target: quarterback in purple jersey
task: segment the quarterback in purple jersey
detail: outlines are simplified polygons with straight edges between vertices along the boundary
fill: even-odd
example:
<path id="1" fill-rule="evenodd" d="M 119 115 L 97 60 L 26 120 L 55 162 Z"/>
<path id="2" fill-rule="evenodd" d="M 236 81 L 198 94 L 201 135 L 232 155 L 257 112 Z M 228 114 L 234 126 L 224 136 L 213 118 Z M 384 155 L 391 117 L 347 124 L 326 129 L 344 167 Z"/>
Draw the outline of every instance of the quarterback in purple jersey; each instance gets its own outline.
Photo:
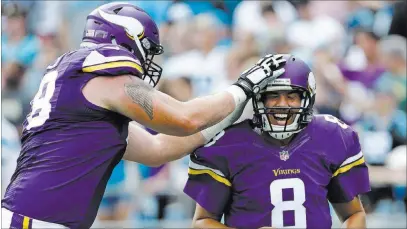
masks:
<path id="1" fill-rule="evenodd" d="M 195 228 L 259 228 L 263 227 L 282 228 L 331 228 L 332 224 L 329 203 L 330 202 L 346 228 L 365 228 L 365 214 L 358 195 L 370 191 L 368 172 L 356 132 L 349 126 L 331 115 L 313 115 L 316 85 L 313 73 L 303 61 L 293 56 L 288 56 L 284 74 L 270 84 L 253 99 L 254 119 L 245 121 L 228 128 L 221 132 L 210 142 L 190 156 L 189 177 L 184 192 L 196 201 L 197 205 L 193 223 Z M 219 222 L 224 215 L 224 225 Z"/>
<path id="2" fill-rule="evenodd" d="M 47 68 L 38 91 L 31 104 L 31 112 L 25 120 L 22 141 L 22 148 L 15 171 L 2 201 L 2 228 L 41 228 L 50 227 L 89 228 L 94 220 L 108 180 L 113 169 L 122 158 L 151 165 L 157 165 L 179 158 L 211 139 L 218 132 L 233 122 L 248 98 L 256 94 L 270 82 L 283 73 L 285 60 L 281 55 L 267 55 L 254 66 L 242 74 L 234 85 L 219 93 L 185 102 L 180 102 L 154 89 L 160 78 L 162 69 L 153 61 L 153 57 L 164 52 L 159 40 L 159 31 L 153 20 L 141 9 L 131 4 L 114 2 L 99 7 L 90 13 L 86 22 L 81 48 L 63 55 Z M 154 136 L 135 125 L 129 125 L 131 119 L 162 134 Z M 184 138 L 175 136 L 189 136 Z"/>

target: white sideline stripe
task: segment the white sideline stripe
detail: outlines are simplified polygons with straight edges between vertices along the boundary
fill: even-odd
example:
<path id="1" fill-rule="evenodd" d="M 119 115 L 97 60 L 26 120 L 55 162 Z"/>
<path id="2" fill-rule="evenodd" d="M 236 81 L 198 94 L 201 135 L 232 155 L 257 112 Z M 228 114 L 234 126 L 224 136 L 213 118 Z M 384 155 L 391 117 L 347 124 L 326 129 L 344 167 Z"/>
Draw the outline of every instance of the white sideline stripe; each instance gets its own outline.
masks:
<path id="1" fill-rule="evenodd" d="M 346 159 L 340 166 L 341 167 L 345 165 L 353 162 L 361 158 L 363 155 L 362 151 L 359 152 L 359 153 Z"/>
<path id="2" fill-rule="evenodd" d="M 189 162 L 189 167 L 193 169 L 200 170 L 205 170 L 203 169 L 209 170 L 215 173 L 220 176 L 225 177 L 225 175 L 220 171 L 206 166 L 200 165 L 196 163 L 195 163 L 192 161 Z"/>
<path id="3" fill-rule="evenodd" d="M 82 66 L 83 68 L 95 65 L 103 64 L 111 62 L 122 61 L 130 61 L 140 65 L 140 62 L 137 60 L 131 57 L 125 56 L 118 56 L 106 57 L 96 51 L 92 51 L 86 58 Z"/>

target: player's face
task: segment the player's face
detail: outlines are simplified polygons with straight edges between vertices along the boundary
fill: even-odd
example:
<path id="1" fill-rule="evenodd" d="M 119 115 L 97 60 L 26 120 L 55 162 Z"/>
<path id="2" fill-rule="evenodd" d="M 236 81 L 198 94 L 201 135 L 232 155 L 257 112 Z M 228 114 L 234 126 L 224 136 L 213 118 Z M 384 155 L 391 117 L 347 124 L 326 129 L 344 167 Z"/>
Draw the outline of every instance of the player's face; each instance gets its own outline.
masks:
<path id="1" fill-rule="evenodd" d="M 270 108 L 273 114 L 268 114 L 271 124 L 275 125 L 279 125 L 283 126 L 286 125 L 286 121 L 288 117 L 287 126 L 293 123 L 295 118 L 296 114 L 291 114 L 287 117 L 288 108 L 295 108 L 301 106 L 301 97 L 299 92 L 291 91 L 278 91 L 274 92 L 270 92 L 265 95 L 265 99 L 264 101 L 265 107 Z M 278 109 L 272 110 L 273 107 L 287 108 L 285 109 Z M 292 109 L 291 112 L 295 111 L 299 111 L 299 109 Z M 273 113 L 278 111 L 280 113 Z"/>

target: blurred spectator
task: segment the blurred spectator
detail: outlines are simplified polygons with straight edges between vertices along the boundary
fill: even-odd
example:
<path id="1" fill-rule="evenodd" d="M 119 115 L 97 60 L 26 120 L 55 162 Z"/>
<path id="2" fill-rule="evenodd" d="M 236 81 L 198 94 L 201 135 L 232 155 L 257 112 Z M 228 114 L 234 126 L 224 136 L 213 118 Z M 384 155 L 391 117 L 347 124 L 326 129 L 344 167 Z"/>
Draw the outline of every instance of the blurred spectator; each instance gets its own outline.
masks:
<path id="1" fill-rule="evenodd" d="M 386 170 L 384 166 L 394 143 L 393 133 L 404 135 L 404 143 L 405 141 L 406 117 L 405 113 L 395 110 L 396 106 L 396 101 L 391 92 L 380 92 L 375 95 L 375 101 L 373 109 L 366 113 L 362 120 L 357 123 L 356 125 L 365 159 L 368 164 L 373 165 L 369 170 L 372 177 L 371 179 L 372 191 L 366 194 L 368 203 L 367 212 L 377 211 L 378 212 L 388 211 L 394 198 L 392 186 L 396 180 L 389 180 L 388 176 L 394 176 L 394 172 Z M 380 178 L 377 174 L 380 170 L 384 177 Z"/>
<path id="2" fill-rule="evenodd" d="M 369 29 L 373 32 L 378 36 L 382 36 L 387 34 L 388 32 L 392 17 L 393 10 L 392 7 L 391 2 L 383 1 L 360 1 L 354 1 L 355 8 L 353 12 L 349 15 L 347 24 L 349 29 L 361 28 L 365 29 Z"/>
<path id="3" fill-rule="evenodd" d="M 15 126 L 2 116 L 1 135 L 1 151 L 2 149 L 1 158 L 1 170 L 2 174 L 1 179 L 2 184 L 1 185 L 2 188 L 1 193 L 2 198 L 13 174 L 17 164 L 17 159 L 19 155 L 21 146 L 20 138 L 16 129 Z"/>
<path id="4" fill-rule="evenodd" d="M 230 25 L 231 17 L 226 10 L 226 6 L 223 1 L 219 0 L 205 1 L 201 1 L 185 0 L 184 2 L 191 8 L 192 12 L 196 15 L 207 13 L 214 15 L 220 22 L 226 25 Z"/>
<path id="5" fill-rule="evenodd" d="M 28 19 L 31 24 L 33 24 L 32 27 L 36 34 L 41 36 L 45 36 L 49 34 L 57 34 L 63 18 L 62 18 L 64 7 L 64 3 L 61 1 L 33 1 L 36 3 L 31 7 L 33 7 L 32 11 L 33 11 Z"/>
<path id="6" fill-rule="evenodd" d="M 245 40 L 241 41 L 240 43 L 236 42 L 229 52 L 226 58 L 226 73 L 227 77 L 223 80 L 219 80 L 214 86 L 211 91 L 213 93 L 219 92 L 232 84 L 239 77 L 241 73 L 255 64 L 260 58 L 258 50 L 254 47 L 249 45 L 254 43 L 253 40 L 254 38 L 251 36 L 247 36 Z M 253 110 L 252 103 L 253 102 L 249 101 L 246 106 L 240 118 L 235 122 L 238 123 L 246 119 L 251 119 L 253 116 Z"/>
<path id="7" fill-rule="evenodd" d="M 386 70 L 375 83 L 376 90 L 382 90 L 393 91 L 397 99 L 398 105 L 398 109 L 406 111 L 406 105 L 407 70 L 406 63 L 407 59 L 406 54 L 407 56 L 407 45 L 406 38 L 398 35 L 391 35 L 382 39 L 379 44 L 380 60 L 382 64 Z"/>
<path id="8" fill-rule="evenodd" d="M 61 15 L 62 21 L 60 27 L 59 33 L 61 37 L 63 47 L 63 51 L 66 52 L 72 50 L 77 49 L 82 41 L 82 37 L 84 28 L 84 24 L 86 20 L 87 15 L 94 9 L 109 1 L 97 0 L 92 1 L 64 1 L 62 6 L 64 10 Z"/>
<path id="9" fill-rule="evenodd" d="M 332 56 L 337 56 L 336 58 L 342 57 L 345 49 L 344 45 L 345 31 L 342 25 L 338 21 L 331 17 L 325 15 L 315 16 L 312 14 L 310 1 L 306 0 L 299 1 L 292 1 L 298 13 L 298 20 L 295 21 L 288 26 L 286 32 L 286 38 L 288 42 L 293 48 L 292 53 L 297 55 L 309 64 L 312 65 L 312 52 L 317 49 L 324 46 L 330 51 Z"/>
<path id="10" fill-rule="evenodd" d="M 255 35 L 259 35 L 259 33 L 265 32 L 267 27 L 263 17 L 262 16 L 262 11 L 263 6 L 268 6 L 272 5 L 274 11 L 278 17 L 284 24 L 288 24 L 294 21 L 297 13 L 292 4 L 288 1 L 284 0 L 279 1 L 241 1 L 236 7 L 233 17 L 233 26 L 234 32 L 241 33 L 251 33 Z M 253 26 L 253 22 L 255 22 L 257 26 Z"/>
<path id="11" fill-rule="evenodd" d="M 133 213 L 138 219 L 142 221 L 144 225 L 152 226 L 156 227 L 160 221 L 165 220 L 172 213 L 167 211 L 167 206 L 177 200 L 172 191 L 172 184 L 170 179 L 171 175 L 170 164 L 167 163 L 157 167 L 152 167 L 141 164 L 137 164 L 139 176 L 140 174 L 140 187 L 137 191 L 137 211 Z M 145 129 L 152 134 L 156 134 L 158 133 L 150 129 Z M 132 125 L 140 125 L 135 122 L 129 124 Z M 180 211 L 178 214 L 182 214 Z"/>
<path id="12" fill-rule="evenodd" d="M 6 84 L 5 90 L 18 90 L 22 77 L 27 67 L 31 65 L 38 53 L 39 49 L 39 42 L 35 35 L 29 33 L 26 26 L 26 21 L 27 11 L 17 4 L 9 3 L 4 5 L 3 12 L 6 17 L 6 21 L 2 36 L 2 48 L 7 51 L 2 53 L 2 62 L 3 66 L 2 71 L 2 83 Z"/>
<path id="13" fill-rule="evenodd" d="M 139 169 L 141 177 L 141 188 L 143 189 L 138 191 L 142 193 L 142 198 L 140 198 L 139 203 L 140 217 L 143 222 L 148 225 L 155 222 L 157 220 L 162 220 L 166 217 L 165 210 L 168 204 L 174 201 L 174 196 L 167 192 L 170 186 L 169 179 L 170 173 L 168 164 L 163 165 L 156 168 L 143 165 L 139 163 Z"/>
<path id="14" fill-rule="evenodd" d="M 195 204 L 193 200 L 188 196 L 183 193 L 183 190 L 188 179 L 188 172 L 184 172 L 189 170 L 189 155 L 181 159 L 170 163 L 170 171 L 171 193 L 175 196 L 174 202 L 170 203 L 166 209 L 166 213 L 167 219 L 175 220 L 179 220 L 183 218 L 192 218 L 194 213 L 195 208 Z"/>
<path id="15" fill-rule="evenodd" d="M 407 149 L 406 145 L 400 145 L 392 150 L 389 155 L 386 161 L 386 167 L 392 171 L 393 171 L 392 177 L 396 178 L 394 183 L 393 181 L 393 189 L 394 197 L 396 201 L 396 206 L 398 205 L 402 207 L 396 208 L 396 212 L 400 212 L 407 213 L 407 201 L 406 178 L 406 173 L 407 167 L 406 163 L 407 159 Z M 403 205 L 404 203 L 404 209 Z"/>
<path id="16" fill-rule="evenodd" d="M 275 8 L 275 4 L 273 2 L 269 2 L 265 1 L 266 2 L 261 2 L 261 15 L 264 20 L 266 27 L 264 32 L 256 37 L 257 38 L 256 42 L 258 46 L 258 49 L 262 51 L 262 55 L 275 50 L 277 45 L 278 45 L 276 41 L 283 39 L 285 34 L 285 26 L 286 26 L 279 16 L 276 12 Z"/>
<path id="17" fill-rule="evenodd" d="M 192 31 L 190 31 L 192 35 L 191 38 L 193 40 L 195 49 L 170 58 L 165 64 L 163 74 L 170 80 L 182 77 L 187 78 L 190 83 L 192 90 L 193 97 L 195 97 L 208 94 L 216 83 L 217 82 L 224 80 L 226 74 L 225 71 L 225 57 L 227 53 L 227 47 L 217 45 L 224 35 L 224 26 L 213 14 L 205 13 L 196 16 L 194 19 L 194 26 Z M 182 85 L 173 84 L 173 88 L 181 88 Z"/>
<path id="18" fill-rule="evenodd" d="M 256 42 L 260 50 L 267 52 L 267 48 L 273 43 L 273 39 L 281 39 L 285 32 L 285 26 L 295 19 L 296 13 L 292 4 L 287 1 L 281 0 L 283 1 L 243 1 L 238 4 L 233 16 L 234 19 L 233 32 L 235 39 L 242 36 L 254 36 Z M 252 23 L 255 22 L 255 25 Z"/>
<path id="19" fill-rule="evenodd" d="M 338 117 L 339 115 L 338 111 L 343 98 L 347 88 L 346 82 L 337 65 L 338 59 L 325 47 L 321 47 L 314 52 L 313 63 L 313 69 L 316 81 L 318 82 L 317 91 L 317 95 L 315 103 L 315 107 L 319 113 L 330 114 Z"/>
<path id="20" fill-rule="evenodd" d="M 24 75 L 35 59 L 39 51 L 39 42 L 37 37 L 29 32 L 26 19 L 28 12 L 26 8 L 19 4 L 8 2 L 3 4 L 2 12 L 5 20 L 3 29 L 2 40 L 2 47 L 4 51 L 1 53 L 2 57 L 2 97 L 3 115 L 11 122 L 18 125 L 22 123 L 23 110 L 26 106 L 22 105 L 22 99 L 20 95 L 21 87 L 21 83 L 24 79 Z"/>
<path id="21" fill-rule="evenodd" d="M 325 1 L 313 1 L 310 3 L 311 7 L 311 13 L 314 17 L 323 16 L 327 16 L 331 17 L 340 22 L 343 23 L 348 15 L 349 11 L 349 1 L 331 1 L 327 0 Z"/>
<path id="22" fill-rule="evenodd" d="M 191 39 L 191 35 L 192 25 L 191 20 L 193 20 L 193 15 L 192 11 L 186 3 L 181 2 L 177 2 L 169 6 L 166 15 L 166 21 L 160 25 L 161 42 L 165 49 L 164 55 L 167 57 L 191 50 L 193 48 L 193 44 Z"/>
<path id="23" fill-rule="evenodd" d="M 380 40 L 375 51 L 372 46 L 370 50 L 370 56 L 377 56 L 378 64 L 384 66 L 385 72 L 379 75 L 378 79 L 373 81 L 373 90 L 370 94 L 371 100 L 371 106 L 365 109 L 361 118 L 356 124 L 367 163 L 374 165 L 371 170 L 372 174 L 378 174 L 377 170 L 382 171 L 384 177 L 395 176 L 396 172 L 391 170 L 387 170 L 384 166 L 389 160 L 389 153 L 395 147 L 405 144 L 407 139 L 406 102 L 406 39 L 400 36 L 395 35 L 391 35 Z M 391 201 L 397 199 L 394 191 L 400 189 L 394 189 L 394 185 L 400 183 L 396 179 L 389 181 L 387 177 L 382 179 L 378 175 L 372 177 L 372 190 L 368 195 L 371 210 L 375 210 L 381 212 L 391 207 Z M 398 196 L 399 202 L 405 196 Z M 359 97 L 365 98 L 359 92 Z M 387 182 L 383 182 L 386 178 Z M 376 59 L 375 57 L 370 59 Z"/>
<path id="24" fill-rule="evenodd" d="M 407 38 L 407 5 L 406 1 L 398 1 L 398 2 L 394 4 L 394 16 L 392 20 L 391 25 L 389 30 L 389 34 L 395 34 L 400 35 L 406 38 Z"/>
<path id="25" fill-rule="evenodd" d="M 128 163 L 123 160 L 121 160 L 112 171 L 112 174 L 109 180 L 103 197 L 100 206 L 98 214 L 98 220 L 103 221 L 123 221 L 127 219 L 129 215 L 131 207 L 130 202 L 130 194 L 129 194 L 125 184 L 127 175 L 125 168 L 125 164 Z"/>
<path id="26" fill-rule="evenodd" d="M 168 8 L 174 3 L 179 1 L 175 0 L 167 0 L 155 1 L 137 0 L 134 0 L 130 1 L 125 1 L 135 5 L 146 11 L 153 19 L 156 23 L 156 24 L 160 26 L 161 24 L 165 22 L 168 10 L 170 10 Z"/>
<path id="27" fill-rule="evenodd" d="M 351 124 L 358 120 L 362 115 L 365 110 L 369 107 L 373 100 L 372 99 L 371 90 L 379 76 L 385 71 L 380 62 L 380 55 L 378 48 L 379 37 L 372 32 L 364 29 L 358 29 L 355 35 L 355 43 L 350 49 L 347 56 L 345 58 L 339 65 L 342 74 L 345 78 L 348 84 L 346 93 L 344 93 L 343 103 L 341 105 L 340 110 L 340 114 L 344 121 Z"/>
<path id="28" fill-rule="evenodd" d="M 61 48 L 57 34 L 44 34 L 41 36 L 39 36 L 40 46 L 39 52 L 36 58 L 26 72 L 21 83 L 21 88 L 19 94 L 20 99 L 23 106 L 23 111 L 20 119 L 24 118 L 30 111 L 30 107 L 29 105 L 32 99 L 36 94 L 44 73 L 44 70 L 56 60 L 61 53 Z"/>
<path id="29" fill-rule="evenodd" d="M 377 216 L 381 214 L 388 217 L 392 215 L 400 214 L 405 215 L 407 206 L 406 183 L 406 145 L 402 145 L 395 148 L 389 153 L 383 166 L 369 166 L 369 171 L 370 181 L 373 188 L 371 192 L 367 194 L 368 198 L 364 201 L 366 210 L 369 213 L 374 210 Z"/>
<path id="30" fill-rule="evenodd" d="M 358 122 L 360 138 L 362 142 L 362 147 L 365 153 L 366 161 L 371 164 L 384 164 L 384 162 L 388 152 L 393 148 L 393 137 L 396 137 L 403 142 L 407 140 L 405 131 L 407 127 L 406 118 L 406 113 L 397 109 L 397 101 L 392 91 L 383 91 L 375 92 L 373 106 L 369 111 L 364 114 L 363 119 Z"/>
<path id="31" fill-rule="evenodd" d="M 255 44 L 254 37 L 248 35 L 242 38 L 238 41 L 236 41 L 229 51 L 225 59 L 225 66 L 226 76 L 223 80 L 219 79 L 217 83 L 212 87 L 211 92 L 217 92 L 222 90 L 233 83 L 240 75 L 244 71 L 251 66 L 247 64 L 247 61 L 250 61 L 252 65 L 258 61 L 252 61 L 252 59 L 260 59 L 259 54 L 256 46 L 252 45 Z"/>
<path id="32" fill-rule="evenodd" d="M 341 63 L 340 67 L 343 74 L 347 80 L 352 81 L 356 81 L 361 83 L 367 88 L 372 88 L 376 80 L 384 71 L 383 67 L 381 66 L 378 49 L 378 43 L 380 39 L 376 34 L 371 31 L 361 28 L 357 30 L 354 39 L 355 45 L 351 48 L 344 62 Z"/>
<path id="33" fill-rule="evenodd" d="M 234 37 L 238 37 L 241 34 L 251 34 L 255 36 L 261 36 L 262 33 L 266 32 L 267 28 L 266 21 L 262 16 L 261 9 L 261 1 L 241 1 L 237 6 L 234 13 L 233 18 L 233 27 Z M 255 26 L 253 25 L 255 22 Z"/>

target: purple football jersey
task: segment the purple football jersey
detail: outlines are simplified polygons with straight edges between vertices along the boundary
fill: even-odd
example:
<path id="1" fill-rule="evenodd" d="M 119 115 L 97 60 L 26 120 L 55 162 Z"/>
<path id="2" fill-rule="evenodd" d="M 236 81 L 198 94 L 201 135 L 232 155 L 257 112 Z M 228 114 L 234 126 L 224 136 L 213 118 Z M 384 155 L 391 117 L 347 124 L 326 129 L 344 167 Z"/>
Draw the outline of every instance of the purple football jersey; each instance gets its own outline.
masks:
<path id="1" fill-rule="evenodd" d="M 311 123 L 293 139 L 289 145 L 280 147 L 270 143 L 268 139 L 254 131 L 248 121 L 238 124 L 227 129 L 219 135 L 216 140 L 201 148 L 191 155 L 189 170 L 189 179 L 183 191 L 209 212 L 216 215 L 224 214 L 225 224 L 230 227 L 241 228 L 259 228 L 265 226 L 272 226 L 278 228 L 292 227 L 303 228 L 330 228 L 332 224 L 328 200 L 333 203 L 342 203 L 351 201 L 356 195 L 370 191 L 368 172 L 360 146 L 357 134 L 348 126 L 332 116 L 324 115 L 314 116 Z"/>
<path id="2" fill-rule="evenodd" d="M 37 94 L 31 103 L 32 107 L 31 112 L 25 120 L 22 141 L 22 148 L 16 170 L 8 187 L 1 205 L 12 211 L 35 219 L 64 225 L 70 228 L 89 228 L 94 220 L 107 182 L 113 169 L 123 156 L 127 144 L 128 124 L 131 119 L 93 104 L 84 97 L 82 89 L 89 80 L 100 75 L 112 77 L 125 74 L 140 75 L 143 71 L 138 60 L 128 51 L 121 47 L 114 45 L 99 45 L 91 48 L 83 48 L 62 55 L 53 65 L 49 66 L 43 78 Z M 108 88 L 100 88 L 108 93 Z"/>

